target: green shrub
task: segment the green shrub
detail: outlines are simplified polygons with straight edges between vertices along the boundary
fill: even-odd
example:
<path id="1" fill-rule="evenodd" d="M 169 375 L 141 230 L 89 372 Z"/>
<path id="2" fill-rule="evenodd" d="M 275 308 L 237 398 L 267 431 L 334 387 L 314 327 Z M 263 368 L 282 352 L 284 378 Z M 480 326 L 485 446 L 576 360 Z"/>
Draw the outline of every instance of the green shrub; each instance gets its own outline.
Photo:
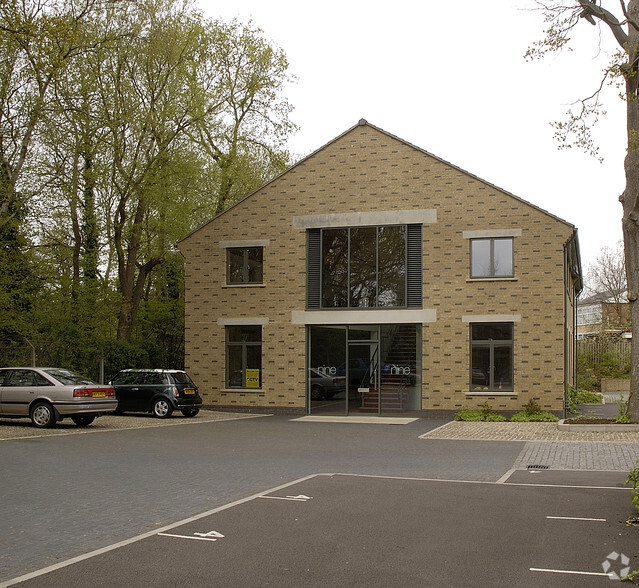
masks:
<path id="1" fill-rule="evenodd" d="M 628 401 L 624 399 L 623 395 L 621 393 L 618 401 L 618 405 L 617 416 L 615 420 L 616 424 L 626 424 L 630 423 L 630 419 L 627 413 Z"/>
<path id="2" fill-rule="evenodd" d="M 577 358 L 577 380 L 579 389 L 594 390 L 598 390 L 600 387 L 600 382 L 595 372 L 595 368 L 589 357 L 583 353 L 578 353 Z"/>
<path id="3" fill-rule="evenodd" d="M 481 410 L 462 409 L 455 414 L 454 420 L 459 421 L 471 421 L 475 422 L 484 420 L 484 416 Z"/>
<path id="4" fill-rule="evenodd" d="M 517 413 L 512 416 L 511 421 L 514 422 L 556 422 L 560 419 L 548 411 L 540 411 L 532 413 L 528 413 L 524 410 Z"/>
<path id="5" fill-rule="evenodd" d="M 569 413 L 574 414 L 578 412 L 577 405 L 577 398 L 578 390 L 574 387 L 572 385 L 568 385 L 566 395 L 566 408 Z"/>
<path id="6" fill-rule="evenodd" d="M 634 506 L 639 510 L 639 463 L 636 467 L 630 470 L 628 477 L 625 483 L 627 485 L 632 483 L 633 487 L 631 493 L 631 501 Z"/>
<path id="7" fill-rule="evenodd" d="M 599 393 L 593 392 L 588 390 L 578 389 L 576 392 L 576 404 L 602 404 L 603 400 L 603 396 Z"/>
<path id="8" fill-rule="evenodd" d="M 530 398 L 526 404 L 523 408 L 523 410 L 526 414 L 531 415 L 538 413 L 542 411 L 542 409 L 538 402 L 536 398 Z"/>
<path id="9" fill-rule="evenodd" d="M 480 409 L 463 409 L 457 412 L 454 417 L 454 420 L 459 421 L 466 421 L 477 422 L 481 421 L 496 422 L 500 422 L 507 421 L 507 418 L 500 414 L 493 411 L 492 407 L 486 402 L 485 402 Z"/>
<path id="10" fill-rule="evenodd" d="M 597 371 L 600 378 L 604 377 L 611 378 L 618 378 L 622 377 L 627 373 L 628 369 L 624 362 L 622 362 L 616 353 L 612 351 L 606 351 L 603 355 L 597 367 Z"/>

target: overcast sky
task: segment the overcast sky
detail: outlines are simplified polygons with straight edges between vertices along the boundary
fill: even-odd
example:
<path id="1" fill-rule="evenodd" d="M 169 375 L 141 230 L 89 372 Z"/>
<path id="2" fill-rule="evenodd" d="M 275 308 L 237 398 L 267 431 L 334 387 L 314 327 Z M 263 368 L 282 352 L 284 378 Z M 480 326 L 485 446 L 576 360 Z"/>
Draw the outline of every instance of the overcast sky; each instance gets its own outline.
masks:
<path id="1" fill-rule="evenodd" d="M 584 269 L 593 262 L 604 246 L 613 247 L 621 240 L 621 206 L 617 200 L 624 187 L 623 159 L 625 152 L 625 107 L 615 88 L 607 88 L 604 97 L 607 114 L 599 123 L 595 134 L 604 163 L 576 150 L 559 150 L 550 123 L 562 119 L 572 103 L 593 93 L 600 84 L 601 72 L 617 48 L 608 31 L 582 21 L 573 37 L 572 50 L 531 63 L 522 58 L 528 47 L 543 36 L 544 22 L 533 0 L 457 0 L 453 2 L 402 0 L 384 2 L 377 0 L 325 0 L 319 4 L 287 0 L 234 0 L 230 2 L 199 0 L 200 6 L 207 16 L 228 21 L 235 17 L 242 23 L 251 22 L 262 30 L 265 37 L 284 50 L 290 62 L 290 73 L 298 79 L 285 92 L 294 109 L 291 119 L 301 128 L 288 145 L 293 155 L 306 156 L 356 124 L 361 118 L 577 226 Z M 617 13 L 619 2 L 603 2 Z"/>

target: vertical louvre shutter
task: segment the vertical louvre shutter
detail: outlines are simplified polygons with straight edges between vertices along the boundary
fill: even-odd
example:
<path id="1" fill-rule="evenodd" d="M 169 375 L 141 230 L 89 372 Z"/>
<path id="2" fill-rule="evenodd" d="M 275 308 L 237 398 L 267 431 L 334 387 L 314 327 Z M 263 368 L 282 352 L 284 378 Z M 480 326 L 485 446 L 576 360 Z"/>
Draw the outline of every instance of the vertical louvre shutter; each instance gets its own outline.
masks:
<path id="1" fill-rule="evenodd" d="M 309 229 L 307 232 L 307 308 L 312 309 L 319 309 L 321 306 L 321 233 L 320 229 Z"/>
<path id="2" fill-rule="evenodd" d="M 422 224 L 412 224 L 407 226 L 407 307 L 412 308 L 422 308 L 423 303 L 422 280 Z"/>

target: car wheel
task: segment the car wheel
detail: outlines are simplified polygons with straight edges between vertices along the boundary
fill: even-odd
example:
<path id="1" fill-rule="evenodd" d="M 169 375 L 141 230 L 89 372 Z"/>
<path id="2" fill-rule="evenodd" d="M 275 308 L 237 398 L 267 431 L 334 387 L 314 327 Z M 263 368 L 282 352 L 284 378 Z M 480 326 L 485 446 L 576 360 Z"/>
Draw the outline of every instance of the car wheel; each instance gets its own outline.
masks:
<path id="1" fill-rule="evenodd" d="M 322 387 L 318 385 L 313 385 L 311 388 L 311 399 L 314 400 L 321 400 L 325 397 L 324 391 Z"/>
<path id="2" fill-rule="evenodd" d="M 77 426 L 81 427 L 85 427 L 91 424 L 95 420 L 95 416 L 89 415 L 90 416 L 84 415 L 76 415 L 71 417 L 71 419 Z"/>
<path id="3" fill-rule="evenodd" d="M 190 409 L 183 409 L 181 410 L 182 414 L 186 417 L 192 417 L 196 416 L 199 412 L 199 408 L 192 408 Z"/>
<path id="4" fill-rule="evenodd" d="M 173 411 L 173 408 L 169 401 L 163 398 L 159 398 L 154 402 L 152 410 L 153 415 L 159 418 L 166 418 L 170 417 Z"/>
<path id="5" fill-rule="evenodd" d="M 38 402 L 31 407 L 30 418 L 34 426 L 41 428 L 50 428 L 54 426 L 56 422 L 56 419 L 53 407 L 47 402 Z"/>

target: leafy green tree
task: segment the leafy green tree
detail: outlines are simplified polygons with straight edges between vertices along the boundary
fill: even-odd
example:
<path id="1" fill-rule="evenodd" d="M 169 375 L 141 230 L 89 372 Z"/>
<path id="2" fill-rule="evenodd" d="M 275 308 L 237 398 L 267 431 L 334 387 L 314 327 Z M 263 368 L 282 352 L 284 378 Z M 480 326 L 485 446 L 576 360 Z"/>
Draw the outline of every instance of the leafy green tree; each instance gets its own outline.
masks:
<path id="1" fill-rule="evenodd" d="M 84 55 L 90 48 L 83 33 L 83 24 L 108 5 L 117 5 L 121 0 L 52 0 L 45 2 L 34 0 L 4 0 L 0 5 L 0 107 L 0 222 L 7 222 L 11 218 L 21 214 L 22 200 L 29 196 L 29 191 L 19 183 L 31 155 L 31 150 L 39 126 L 45 116 L 48 97 L 57 79 L 70 64 Z"/>
<path id="2" fill-rule="evenodd" d="M 119 366 L 118 354 L 142 365 L 152 357 L 163 368 L 183 364 L 183 260 L 173 249 L 177 240 L 215 214 L 283 170 L 289 159 L 283 143 L 294 127 L 288 119 L 291 107 L 283 97 L 288 65 L 282 51 L 269 45 L 255 27 L 206 20 L 190 0 L 12 0 L 0 3 L 0 153 L 0 295 L 0 310 L 13 308 L 4 332 L 32 338 L 40 360 L 73 367 L 95 377 L 95 358 L 102 355 L 110 366 Z"/>
<path id="3" fill-rule="evenodd" d="M 290 158 L 283 145 L 296 127 L 289 119 L 292 107 L 282 96 L 283 90 L 291 78 L 287 75 L 288 61 L 283 51 L 267 42 L 261 35 L 260 29 L 233 21 L 229 23 L 209 23 L 206 34 L 213 60 L 203 69 L 207 103 L 202 116 L 197 118 L 189 132 L 213 163 L 210 167 L 215 197 L 213 213 L 218 214 L 242 197 L 246 196 L 286 168 Z"/>

